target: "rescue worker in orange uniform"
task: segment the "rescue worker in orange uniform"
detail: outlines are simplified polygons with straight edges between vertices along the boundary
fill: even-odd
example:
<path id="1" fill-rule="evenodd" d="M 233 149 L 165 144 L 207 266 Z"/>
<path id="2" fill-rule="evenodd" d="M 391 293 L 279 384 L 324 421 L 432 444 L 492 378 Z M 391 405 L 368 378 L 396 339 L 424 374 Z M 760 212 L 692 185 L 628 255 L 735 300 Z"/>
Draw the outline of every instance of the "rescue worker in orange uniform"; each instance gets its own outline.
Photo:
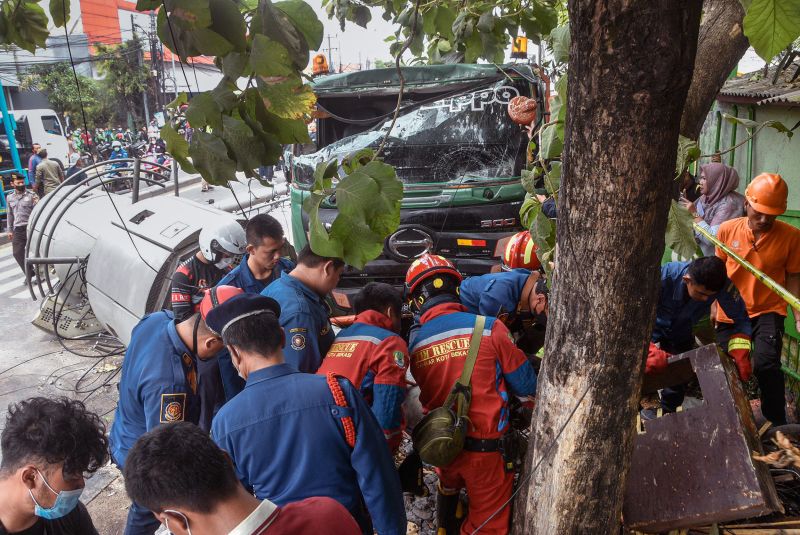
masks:
<path id="1" fill-rule="evenodd" d="M 463 451 L 448 465 L 437 469 L 439 484 L 437 499 L 437 515 L 438 533 L 453 534 L 452 523 L 458 504 L 458 491 L 465 487 L 469 496 L 469 512 L 461 527 L 461 534 L 473 533 L 480 525 L 482 534 L 503 534 L 508 532 L 510 511 L 506 503 L 511 496 L 514 472 L 508 470 L 501 450 L 503 436 L 509 429 L 509 399 L 510 395 L 533 396 L 536 391 L 536 373 L 523 352 L 517 348 L 507 327 L 495 318 L 487 317 L 471 379 L 472 398 L 468 414 L 470 424 Z M 447 259 L 427 253 L 411 264 L 406 276 L 406 291 L 412 307 L 420 313 L 420 326 L 410 344 L 412 374 L 420 388 L 420 402 L 427 411 L 442 406 L 462 372 L 477 316 L 468 312 L 458 298 L 462 276 Z"/>
<path id="2" fill-rule="evenodd" d="M 750 183 L 745 192 L 745 217 L 729 220 L 719 226 L 718 237 L 725 245 L 796 296 L 800 296 L 800 229 L 775 219 L 787 210 L 788 186 L 779 174 L 762 173 Z M 762 415 L 775 426 L 786 424 L 784 375 L 781 370 L 782 341 L 787 310 L 787 303 L 717 246 L 716 255 L 725 261 L 728 275 L 741 293 L 752 325 L 752 348 L 753 370 L 759 385 Z M 718 310 L 717 317 L 718 340 L 722 344 L 736 332 L 731 320 L 722 310 Z M 795 324 L 800 331 L 800 310 L 794 310 Z"/>
<path id="3" fill-rule="evenodd" d="M 360 390 L 376 418 L 392 451 L 396 451 L 402 439 L 402 406 L 406 393 L 406 373 L 409 363 L 407 343 L 398 335 L 401 329 L 402 295 L 389 284 L 373 282 L 366 285 L 354 298 L 355 321 L 351 326 L 339 332 L 317 372 L 321 376 L 330 372 L 345 377 Z"/>

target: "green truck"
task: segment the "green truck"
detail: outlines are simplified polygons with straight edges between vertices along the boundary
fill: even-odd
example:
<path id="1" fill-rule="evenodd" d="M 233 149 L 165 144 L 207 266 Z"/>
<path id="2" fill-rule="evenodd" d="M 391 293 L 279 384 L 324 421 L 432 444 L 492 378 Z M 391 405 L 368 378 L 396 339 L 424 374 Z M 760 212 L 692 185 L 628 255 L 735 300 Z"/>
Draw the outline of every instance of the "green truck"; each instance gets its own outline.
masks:
<path id="1" fill-rule="evenodd" d="M 404 186 L 400 228 L 386 239 L 381 256 L 361 270 L 347 269 L 338 288 L 347 295 L 372 280 L 401 285 L 409 263 L 427 251 L 449 257 L 465 275 L 487 273 L 497 263 L 506 239 L 521 229 L 519 210 L 525 194 L 519 178 L 526 161 L 528 139 L 526 131 L 510 119 L 506 110 L 511 99 L 519 95 L 537 99 L 537 122 L 544 120 L 546 86 L 527 64 L 503 65 L 460 64 L 403 67 L 405 83 L 400 114 L 381 155 L 385 162 L 394 166 Z M 397 102 L 400 82 L 396 69 L 379 69 L 319 77 L 311 84 L 317 97 L 320 118 L 316 120 L 315 146 L 295 146 L 289 162 L 292 224 L 295 247 L 300 248 L 307 244 L 308 218 L 301 205 L 308 195 L 317 163 L 340 158 L 364 148 L 376 148 L 387 133 Z M 321 205 L 320 217 L 323 224 L 331 224 L 337 213 L 334 194 Z"/>

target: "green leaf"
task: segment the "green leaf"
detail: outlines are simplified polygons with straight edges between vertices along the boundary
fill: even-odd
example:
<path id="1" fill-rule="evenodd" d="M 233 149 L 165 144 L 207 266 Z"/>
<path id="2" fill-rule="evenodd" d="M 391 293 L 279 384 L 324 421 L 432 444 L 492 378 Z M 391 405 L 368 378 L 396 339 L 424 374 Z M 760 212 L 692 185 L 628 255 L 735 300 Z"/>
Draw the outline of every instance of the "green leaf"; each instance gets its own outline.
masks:
<path id="1" fill-rule="evenodd" d="M 540 158 L 547 160 L 560 157 L 563 149 L 563 142 L 558 135 L 558 129 L 556 124 L 551 124 L 544 128 L 541 134 L 541 139 Z"/>
<path id="2" fill-rule="evenodd" d="M 351 3 L 348 9 L 347 18 L 349 20 L 364 28 L 366 28 L 371 19 L 371 13 L 368 7 L 358 4 L 353 4 Z"/>
<path id="3" fill-rule="evenodd" d="M 282 12 L 289 20 L 292 24 L 304 37 L 307 44 L 311 50 L 318 50 L 322 43 L 324 32 L 324 28 L 313 9 L 308 4 L 301 0 L 289 0 L 273 3 L 274 8 Z"/>
<path id="4" fill-rule="evenodd" d="M 298 70 L 304 70 L 309 60 L 309 45 L 303 33 L 294 26 L 289 16 L 269 1 L 265 1 L 260 6 L 261 18 L 264 34 L 272 40 L 281 44 L 288 52 L 292 62 Z"/>
<path id="5" fill-rule="evenodd" d="M 230 112 L 238 103 L 238 98 L 234 91 L 239 89 L 234 83 L 223 78 L 218 85 L 210 93 L 220 110 L 224 113 Z"/>
<path id="6" fill-rule="evenodd" d="M 172 109 L 176 109 L 180 107 L 180 106 L 189 102 L 188 96 L 186 92 L 181 92 L 175 99 L 166 105 L 167 108 Z"/>
<path id="7" fill-rule="evenodd" d="M 171 124 L 167 123 L 160 131 L 160 136 L 165 142 L 167 151 L 180 165 L 183 171 L 190 173 L 196 173 L 197 171 L 188 159 L 189 149 L 189 144 L 183 136 L 177 132 Z"/>
<path id="8" fill-rule="evenodd" d="M 550 262 L 553 260 L 556 242 L 556 226 L 554 222 L 545 215 L 540 208 L 533 217 L 530 229 L 531 237 L 537 248 L 536 253 L 548 277 L 551 278 Z"/>
<path id="9" fill-rule="evenodd" d="M 541 210 L 542 204 L 534 194 L 527 193 L 520 209 L 520 222 L 524 227 L 529 228 L 538 214 Z"/>
<path id="10" fill-rule="evenodd" d="M 138 11 L 148 11 L 158 9 L 161 5 L 161 0 L 137 0 L 136 9 Z"/>
<path id="11" fill-rule="evenodd" d="M 233 45 L 217 33 L 207 28 L 201 28 L 193 30 L 184 29 L 173 23 L 172 31 L 168 28 L 166 12 L 162 8 L 159 12 L 157 22 L 157 34 L 165 46 L 182 58 L 194 57 L 199 55 L 224 56 L 233 50 Z M 175 38 L 173 42 L 173 32 Z"/>
<path id="12" fill-rule="evenodd" d="M 220 137 L 195 129 L 189 149 L 189 154 L 196 169 L 208 183 L 226 186 L 228 181 L 235 180 L 236 164 L 229 158 L 226 145 Z"/>
<path id="13" fill-rule="evenodd" d="M 50 0 L 49 5 L 49 9 L 53 24 L 57 27 L 63 27 L 70 16 L 70 0 Z"/>
<path id="14" fill-rule="evenodd" d="M 456 14 L 451 8 L 445 5 L 441 5 L 436 9 L 435 24 L 435 29 L 441 36 L 452 42 L 454 40 L 453 25 L 456 19 Z"/>
<path id="15" fill-rule="evenodd" d="M 565 25 L 554 28 L 550 34 L 551 42 L 551 47 L 553 52 L 554 60 L 559 63 L 564 63 L 568 62 L 569 56 L 570 34 L 569 26 Z"/>
<path id="16" fill-rule="evenodd" d="M 482 54 L 483 52 L 483 44 L 479 33 L 475 32 L 466 40 L 465 59 L 465 63 L 475 63 Z"/>
<path id="17" fill-rule="evenodd" d="M 248 56 L 245 54 L 237 52 L 232 52 L 222 58 L 222 70 L 224 75 L 233 80 L 236 80 L 241 77 L 249 75 L 250 69 L 248 69 Z"/>
<path id="18" fill-rule="evenodd" d="M 393 167 L 379 161 L 372 161 L 360 166 L 340 180 L 336 187 L 336 201 L 338 213 L 328 232 L 318 219 L 319 205 L 326 196 L 325 190 L 330 189 L 331 179 L 337 172 L 337 161 L 318 165 L 315 172 L 315 181 L 311 195 L 306 200 L 303 207 L 309 216 L 309 235 L 312 249 L 318 254 L 342 258 L 347 263 L 359 269 L 382 252 L 384 239 L 398 228 L 400 219 L 400 205 L 403 195 L 402 185 L 397 178 Z M 360 157 L 353 155 L 353 160 L 362 161 Z"/>
<path id="19" fill-rule="evenodd" d="M 437 48 L 439 53 L 444 54 L 448 53 L 452 50 L 452 46 L 450 42 L 448 40 L 444 39 L 440 39 L 437 44 Z"/>
<path id="20" fill-rule="evenodd" d="M 48 25 L 49 21 L 45 12 L 38 4 L 31 2 L 24 2 L 20 0 L 20 2 L 7 2 L 3 4 L 3 8 L 6 21 L 6 33 L 5 37 L 7 42 L 15 44 L 21 48 L 35 54 L 36 48 L 46 48 L 46 40 L 49 35 Z"/>
<path id="21" fill-rule="evenodd" d="M 234 117 L 225 115 L 222 119 L 223 124 L 222 137 L 230 152 L 234 154 L 236 161 L 238 170 L 243 171 L 256 169 L 267 162 L 267 152 L 259 137 L 256 136 L 251 128 L 243 121 Z"/>
<path id="22" fill-rule="evenodd" d="M 170 0 L 169 16 L 174 30 L 179 29 L 190 30 L 210 27 L 212 18 L 208 0 Z"/>
<path id="23" fill-rule="evenodd" d="M 222 113 L 214 98 L 210 92 L 202 92 L 194 95 L 190 102 L 185 114 L 188 121 L 196 129 L 204 129 L 207 125 L 216 131 L 222 129 Z"/>
<path id="24" fill-rule="evenodd" d="M 257 121 L 263 131 L 267 132 L 274 136 L 279 143 L 286 144 L 303 144 L 311 142 L 305 122 L 297 119 L 285 119 L 267 111 L 266 106 L 257 88 L 250 88 L 244 92 L 244 101 L 250 117 Z M 255 130 L 255 126 L 249 125 Z"/>
<path id="25" fill-rule="evenodd" d="M 561 162 L 555 161 L 550 164 L 550 170 L 545 173 L 544 180 L 545 187 L 549 195 L 554 196 L 557 194 L 560 188 L 560 182 L 562 165 Z"/>
<path id="26" fill-rule="evenodd" d="M 697 142 L 683 136 L 679 136 L 676 166 L 676 176 L 680 176 L 686 167 L 699 158 L 701 154 L 700 148 Z"/>
<path id="27" fill-rule="evenodd" d="M 681 258 L 687 260 L 691 259 L 697 251 L 697 244 L 695 240 L 693 226 L 693 219 L 688 210 L 680 205 L 672 199 L 668 216 L 665 240 L 667 246 Z"/>
<path id="28" fill-rule="evenodd" d="M 231 0 L 210 0 L 209 4 L 212 21 L 210 29 L 222 37 L 233 46 L 233 49 L 240 52 L 244 52 L 247 47 L 247 25 L 243 16 L 236 3 Z"/>
<path id="29" fill-rule="evenodd" d="M 251 67 L 256 74 L 266 77 L 287 77 L 294 73 L 291 60 L 288 52 L 285 47 L 261 34 L 256 34 L 253 39 L 250 61 Z"/>
<path id="30" fill-rule="evenodd" d="M 476 27 L 479 31 L 485 33 L 489 33 L 493 31 L 495 23 L 495 18 L 491 11 L 491 7 L 489 10 L 485 12 L 479 17 Z"/>
<path id="31" fill-rule="evenodd" d="M 800 3 L 796 0 L 752 0 L 744 19 L 744 32 L 750 43 L 762 59 L 768 63 L 795 40 L 800 36 Z"/>
<path id="32" fill-rule="evenodd" d="M 310 87 L 303 84 L 299 77 L 294 77 L 282 82 L 271 84 L 259 77 L 257 83 L 263 97 L 267 110 L 280 117 L 291 119 L 300 119 L 313 110 L 316 98 Z"/>
<path id="33" fill-rule="evenodd" d="M 725 120 L 732 124 L 738 124 L 743 126 L 747 128 L 754 128 L 758 127 L 761 123 L 747 119 L 737 117 L 730 115 L 726 113 L 721 114 Z"/>
<path id="34" fill-rule="evenodd" d="M 537 0 L 533 2 L 532 11 L 537 23 L 541 37 L 547 37 L 558 24 L 558 13 L 554 7 Z"/>
<path id="35" fill-rule="evenodd" d="M 435 35 L 436 31 L 436 16 L 438 7 L 434 6 L 434 7 L 423 12 L 422 13 L 423 24 L 422 29 L 423 33 L 429 36 Z"/>
<path id="36" fill-rule="evenodd" d="M 332 188 L 332 180 L 335 176 L 338 180 L 338 161 L 335 159 L 328 162 L 321 162 L 317 165 L 313 176 L 314 180 L 312 191 L 319 192 L 321 193 Z"/>

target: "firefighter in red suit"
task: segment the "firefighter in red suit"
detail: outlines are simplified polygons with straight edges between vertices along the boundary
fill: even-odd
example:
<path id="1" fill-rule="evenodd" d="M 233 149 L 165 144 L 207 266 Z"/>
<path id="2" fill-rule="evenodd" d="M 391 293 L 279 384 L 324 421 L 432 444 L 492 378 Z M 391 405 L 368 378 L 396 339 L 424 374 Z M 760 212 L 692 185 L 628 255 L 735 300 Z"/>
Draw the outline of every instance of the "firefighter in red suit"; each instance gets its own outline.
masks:
<path id="1" fill-rule="evenodd" d="M 406 393 L 406 373 L 409 363 L 407 343 L 397 334 L 401 329 L 402 295 L 389 284 L 372 282 L 366 285 L 354 298 L 355 321 L 351 326 L 339 332 L 317 372 L 320 376 L 332 372 L 347 378 L 361 392 L 376 418 L 392 451 L 396 451 L 401 441 L 403 428 L 402 406 Z"/>
<path id="2" fill-rule="evenodd" d="M 506 534 L 509 529 L 510 509 L 507 504 L 512 492 L 514 471 L 508 471 L 502 450 L 502 438 L 509 429 L 509 396 L 514 395 L 523 397 L 536 395 L 536 374 L 523 352 L 516 347 L 507 327 L 495 318 L 487 317 L 471 379 L 472 399 L 468 414 L 470 426 L 463 450 L 451 464 L 438 469 L 439 485 L 437 500 L 437 533 L 453 535 L 452 520 L 457 508 L 459 488 L 466 488 L 469 498 L 469 512 L 461 527 L 461 534 L 470 534 L 478 529 L 485 534 Z M 412 374 L 421 389 L 420 400 L 426 411 L 442 406 L 462 372 L 477 315 L 467 312 L 458 297 L 461 275 L 449 261 L 439 256 L 425 254 L 412 264 L 406 276 L 406 290 L 412 307 L 420 312 L 420 326 L 414 333 L 410 345 Z"/>

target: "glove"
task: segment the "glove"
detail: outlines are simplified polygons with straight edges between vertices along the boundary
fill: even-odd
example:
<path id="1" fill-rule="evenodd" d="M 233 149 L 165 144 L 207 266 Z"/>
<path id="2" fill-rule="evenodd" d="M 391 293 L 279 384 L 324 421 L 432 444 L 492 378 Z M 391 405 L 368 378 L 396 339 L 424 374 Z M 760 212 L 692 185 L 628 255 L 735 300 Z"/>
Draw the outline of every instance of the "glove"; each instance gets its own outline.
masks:
<path id="1" fill-rule="evenodd" d="M 651 342 L 649 346 L 646 362 L 645 374 L 648 375 L 659 374 L 666 370 L 670 354 L 662 350 L 657 346 Z"/>
<path id="2" fill-rule="evenodd" d="M 744 382 L 748 381 L 752 374 L 752 369 L 750 361 L 751 341 L 749 336 L 740 333 L 732 336 L 729 341 L 727 351 L 730 356 L 734 361 L 737 368 L 740 379 Z"/>

